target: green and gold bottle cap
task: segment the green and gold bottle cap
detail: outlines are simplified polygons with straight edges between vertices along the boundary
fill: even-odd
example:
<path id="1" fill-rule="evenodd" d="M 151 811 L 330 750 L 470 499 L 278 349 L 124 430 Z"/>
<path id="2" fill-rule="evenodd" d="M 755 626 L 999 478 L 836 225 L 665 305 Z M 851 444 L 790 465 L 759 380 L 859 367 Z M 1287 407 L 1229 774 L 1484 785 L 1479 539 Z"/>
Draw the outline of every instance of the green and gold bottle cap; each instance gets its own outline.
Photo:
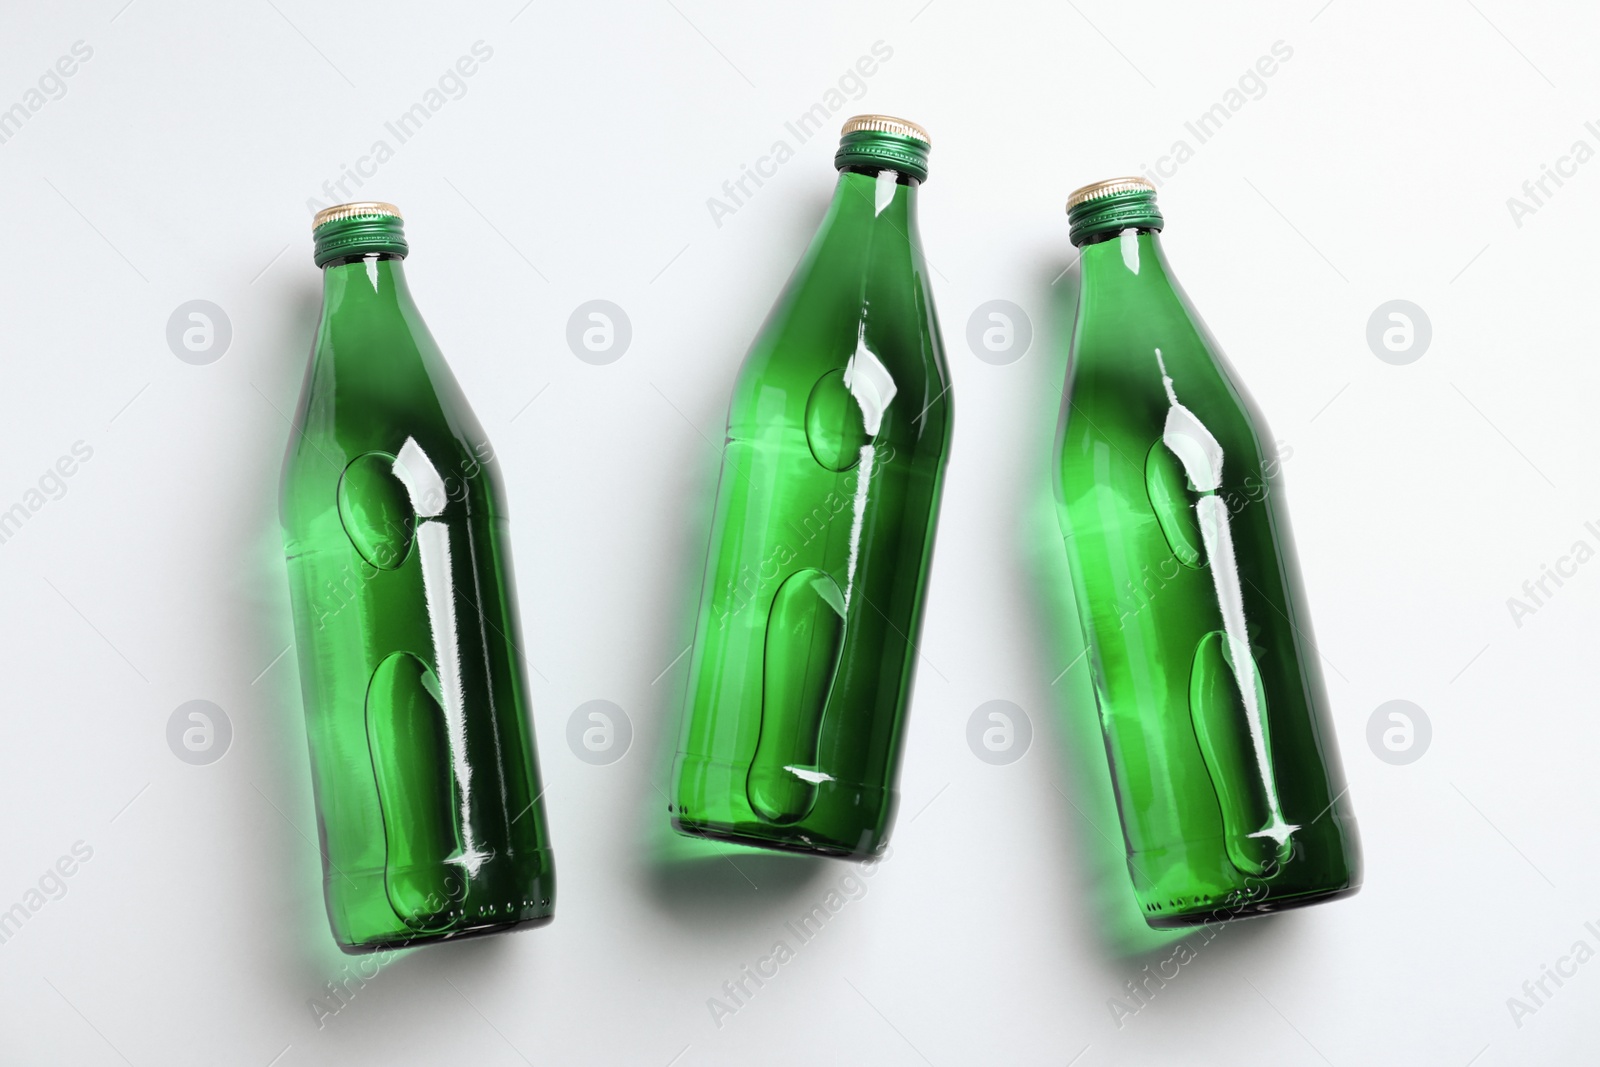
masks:
<path id="1" fill-rule="evenodd" d="M 404 236 L 402 216 L 398 208 L 391 204 L 382 202 L 352 202 L 327 208 L 317 212 L 313 219 L 314 261 L 319 267 L 331 260 L 370 252 L 391 254 L 403 257 L 408 253 L 408 246 Z"/>
<path id="2" fill-rule="evenodd" d="M 926 130 L 916 123 L 887 115 L 868 114 L 852 117 L 842 127 L 840 145 L 835 157 L 835 166 L 842 169 L 847 166 L 877 166 L 901 171 L 921 182 L 927 179 L 927 163 L 931 140 Z"/>
<path id="3" fill-rule="evenodd" d="M 1163 229 L 1164 221 L 1156 205 L 1156 187 L 1143 177 L 1122 177 L 1095 182 L 1075 190 L 1068 198 L 1066 208 L 1071 228 L 1069 237 L 1075 246 L 1081 245 L 1087 238 L 1096 234 L 1130 228 Z"/>

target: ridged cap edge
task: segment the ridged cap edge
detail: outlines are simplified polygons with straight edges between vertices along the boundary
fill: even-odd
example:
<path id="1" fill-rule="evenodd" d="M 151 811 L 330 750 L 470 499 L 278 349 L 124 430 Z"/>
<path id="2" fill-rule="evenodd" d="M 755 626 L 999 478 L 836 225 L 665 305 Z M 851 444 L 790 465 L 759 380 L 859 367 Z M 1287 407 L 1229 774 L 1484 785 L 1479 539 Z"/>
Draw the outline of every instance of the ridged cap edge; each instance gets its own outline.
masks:
<path id="1" fill-rule="evenodd" d="M 846 121 L 841 129 L 841 137 L 854 133 L 864 131 L 885 133 L 914 139 L 922 142 L 931 148 L 931 138 L 925 129 L 914 122 L 890 116 L 878 114 L 865 114 L 855 116 Z"/>
<path id="2" fill-rule="evenodd" d="M 323 209 L 316 213 L 312 222 L 313 231 L 326 224 L 348 218 L 369 217 L 390 217 L 404 221 L 401 212 L 395 205 L 384 202 L 367 201 L 342 204 Z"/>
<path id="3" fill-rule="evenodd" d="M 1080 204 L 1093 200 L 1124 193 L 1141 191 L 1155 193 L 1156 189 L 1152 183 L 1143 177 L 1123 177 L 1098 181 L 1084 186 L 1076 190 L 1069 195 L 1066 206 L 1068 212 Z"/>

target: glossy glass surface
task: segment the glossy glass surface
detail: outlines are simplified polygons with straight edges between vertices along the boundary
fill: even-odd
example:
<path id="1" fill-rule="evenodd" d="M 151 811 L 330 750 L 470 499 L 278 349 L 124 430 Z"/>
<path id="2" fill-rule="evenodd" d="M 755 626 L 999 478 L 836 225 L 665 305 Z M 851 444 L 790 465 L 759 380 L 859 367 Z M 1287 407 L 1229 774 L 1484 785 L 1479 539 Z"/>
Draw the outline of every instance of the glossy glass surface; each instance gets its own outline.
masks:
<path id="1" fill-rule="evenodd" d="M 1361 881 L 1359 843 L 1348 803 L 1280 484 L 1280 453 L 1263 420 L 1169 273 L 1156 232 L 1130 229 L 1093 239 L 1082 248 L 1082 281 L 1059 440 L 1058 506 L 1135 887 L 1147 923 L 1174 926 L 1259 913 L 1354 892 Z"/>
<path id="2" fill-rule="evenodd" d="M 484 932 L 547 920 L 553 911 L 554 885 L 520 649 L 503 496 L 492 450 L 416 310 L 397 257 L 370 255 L 324 267 L 324 307 L 283 471 L 280 499 L 325 875 L 325 897 L 335 938 L 347 951 L 367 950 Z"/>
<path id="3" fill-rule="evenodd" d="M 885 846 L 896 801 L 895 782 L 952 415 L 948 375 L 916 227 L 917 183 L 904 175 L 863 166 L 842 171 L 829 212 L 743 364 L 733 395 L 671 806 L 674 826 L 687 833 L 776 848 L 857 857 L 875 855 Z"/>

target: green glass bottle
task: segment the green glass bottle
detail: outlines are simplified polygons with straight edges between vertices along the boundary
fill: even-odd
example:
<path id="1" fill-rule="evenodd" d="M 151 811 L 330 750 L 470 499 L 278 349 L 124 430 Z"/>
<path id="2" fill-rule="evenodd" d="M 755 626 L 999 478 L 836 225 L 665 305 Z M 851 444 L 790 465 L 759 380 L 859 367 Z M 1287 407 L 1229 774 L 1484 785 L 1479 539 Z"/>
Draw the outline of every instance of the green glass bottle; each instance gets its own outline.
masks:
<path id="1" fill-rule="evenodd" d="M 335 938 L 345 951 L 368 951 L 543 923 L 552 916 L 554 885 L 520 644 L 504 497 L 493 451 L 413 303 L 401 265 L 407 251 L 399 212 L 389 204 L 355 203 L 324 210 L 314 219 L 315 261 L 323 270 L 322 314 L 284 465 L 280 501 L 324 868 L 325 898 Z"/>
<path id="2" fill-rule="evenodd" d="M 1068 203 L 1072 242 L 1081 248 L 1081 285 L 1058 443 L 1057 500 L 1132 876 L 1145 919 L 1153 927 L 1181 926 L 1267 912 L 1351 894 L 1361 885 L 1360 843 L 1349 806 L 1281 488 L 1279 453 L 1261 416 L 1173 278 L 1158 238 L 1163 225 L 1151 183 L 1135 178 L 1097 183 L 1074 192 Z"/>
<path id="3" fill-rule="evenodd" d="M 896 803 L 895 783 L 952 418 L 950 382 L 917 228 L 917 193 L 927 174 L 928 136 L 915 124 L 882 116 L 859 116 L 846 123 L 835 163 L 841 173 L 826 217 L 755 341 L 735 382 L 669 811 L 683 833 L 785 850 L 865 858 L 884 850 Z"/>

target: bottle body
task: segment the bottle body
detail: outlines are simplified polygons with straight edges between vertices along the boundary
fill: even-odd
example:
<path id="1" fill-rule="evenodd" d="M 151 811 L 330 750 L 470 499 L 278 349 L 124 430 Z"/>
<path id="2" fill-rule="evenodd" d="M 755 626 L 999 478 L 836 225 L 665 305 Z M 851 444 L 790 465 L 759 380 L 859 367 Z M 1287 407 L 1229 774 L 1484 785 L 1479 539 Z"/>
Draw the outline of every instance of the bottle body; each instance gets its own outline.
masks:
<path id="1" fill-rule="evenodd" d="M 1057 500 L 1132 875 L 1143 914 L 1150 926 L 1179 926 L 1260 913 L 1352 893 L 1361 885 L 1360 858 L 1281 488 L 1281 455 L 1260 416 L 1170 274 L 1154 230 L 1130 227 L 1087 241 L 1082 252 L 1082 281 L 1058 445 Z"/>
<path id="2" fill-rule="evenodd" d="M 348 952 L 393 947 L 547 921 L 553 910 L 554 879 L 529 713 L 503 497 L 493 453 L 409 296 L 398 256 L 369 254 L 327 264 L 322 316 L 283 471 L 280 502 L 324 866 L 325 897 L 335 938 Z"/>
<path id="3" fill-rule="evenodd" d="M 854 167 L 843 170 L 828 215 L 744 360 L 734 391 L 688 683 L 688 701 L 674 774 L 673 823 L 682 832 L 789 850 L 866 858 L 883 850 L 896 803 L 895 781 L 952 418 L 948 374 L 915 225 L 916 179 L 886 168 Z"/>

